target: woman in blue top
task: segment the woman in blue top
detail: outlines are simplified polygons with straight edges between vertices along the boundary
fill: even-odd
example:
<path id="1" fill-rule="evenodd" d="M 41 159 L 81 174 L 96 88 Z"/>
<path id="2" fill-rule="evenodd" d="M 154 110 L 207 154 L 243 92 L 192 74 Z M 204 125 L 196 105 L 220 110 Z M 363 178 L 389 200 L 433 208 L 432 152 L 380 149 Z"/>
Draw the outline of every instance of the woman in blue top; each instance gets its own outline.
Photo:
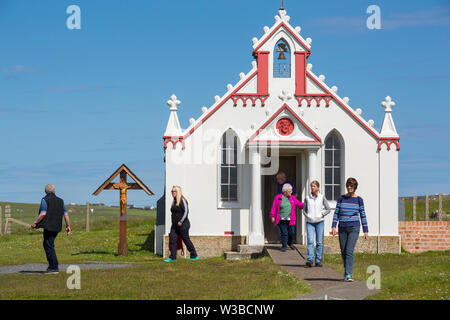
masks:
<path id="1" fill-rule="evenodd" d="M 336 235 L 336 225 L 339 221 L 339 240 L 341 252 L 345 270 L 344 281 L 353 282 L 352 275 L 354 259 L 353 254 L 355 246 L 359 236 L 360 226 L 362 224 L 364 235 L 364 239 L 368 239 L 368 228 L 366 216 L 364 209 L 364 203 L 362 198 L 356 195 L 355 191 L 356 191 L 358 184 L 357 180 L 353 178 L 348 178 L 346 184 L 347 194 L 343 195 L 338 198 L 332 224 L 332 236 Z"/>

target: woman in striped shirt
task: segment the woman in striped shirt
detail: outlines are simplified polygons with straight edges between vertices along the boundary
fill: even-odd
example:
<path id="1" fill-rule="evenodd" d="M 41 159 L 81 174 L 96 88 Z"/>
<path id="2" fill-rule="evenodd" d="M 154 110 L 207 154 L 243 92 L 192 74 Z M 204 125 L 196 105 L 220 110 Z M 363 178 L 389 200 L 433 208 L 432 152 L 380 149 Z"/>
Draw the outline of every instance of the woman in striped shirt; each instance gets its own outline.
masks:
<path id="1" fill-rule="evenodd" d="M 355 191 L 356 191 L 358 184 L 357 180 L 353 178 L 348 178 L 346 184 L 347 194 L 343 195 L 338 198 L 332 224 L 332 236 L 337 235 L 336 226 L 339 221 L 339 240 L 341 252 L 345 270 L 344 281 L 353 282 L 352 275 L 354 259 L 353 255 L 355 246 L 359 236 L 361 223 L 364 234 L 364 239 L 368 239 L 368 228 L 366 216 L 364 209 L 364 203 L 362 198 L 356 195 Z"/>

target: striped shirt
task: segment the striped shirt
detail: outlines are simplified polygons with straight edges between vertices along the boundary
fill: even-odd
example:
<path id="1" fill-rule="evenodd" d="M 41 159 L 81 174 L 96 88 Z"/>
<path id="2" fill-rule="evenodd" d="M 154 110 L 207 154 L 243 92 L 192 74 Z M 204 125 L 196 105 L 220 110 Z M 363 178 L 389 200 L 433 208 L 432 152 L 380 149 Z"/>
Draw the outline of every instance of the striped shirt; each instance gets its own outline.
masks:
<path id="1" fill-rule="evenodd" d="M 348 197 L 345 195 L 339 197 L 337 201 L 336 208 L 334 213 L 332 226 L 334 229 L 339 221 L 339 227 L 343 227 L 360 226 L 360 219 L 363 228 L 363 232 L 366 233 L 368 232 L 368 227 L 367 220 L 364 208 L 364 203 L 362 197 Z M 360 203 L 358 206 L 358 198 Z"/>

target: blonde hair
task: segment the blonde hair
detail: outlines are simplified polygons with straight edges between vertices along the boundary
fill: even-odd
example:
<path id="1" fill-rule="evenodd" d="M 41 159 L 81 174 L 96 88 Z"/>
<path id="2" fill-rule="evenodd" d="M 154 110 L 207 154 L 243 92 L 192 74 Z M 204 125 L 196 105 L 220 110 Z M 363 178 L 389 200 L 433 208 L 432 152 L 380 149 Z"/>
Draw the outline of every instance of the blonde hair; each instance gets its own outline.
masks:
<path id="1" fill-rule="evenodd" d="M 186 203 L 188 202 L 186 198 L 183 196 L 182 191 L 180 186 L 175 186 L 171 187 L 174 188 L 177 192 L 177 194 L 173 201 L 172 205 L 177 204 L 175 205 L 180 206 L 181 199 L 183 199 L 187 202 Z"/>

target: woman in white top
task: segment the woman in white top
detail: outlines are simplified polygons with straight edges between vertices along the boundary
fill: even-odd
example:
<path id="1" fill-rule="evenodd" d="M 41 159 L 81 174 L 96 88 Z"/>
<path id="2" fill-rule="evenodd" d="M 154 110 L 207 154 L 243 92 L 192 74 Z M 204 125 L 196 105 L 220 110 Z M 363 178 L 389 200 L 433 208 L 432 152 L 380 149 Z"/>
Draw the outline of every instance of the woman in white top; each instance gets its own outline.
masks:
<path id="1" fill-rule="evenodd" d="M 306 265 L 308 267 L 312 267 L 314 256 L 314 237 L 316 242 L 315 267 L 322 267 L 321 261 L 323 246 L 324 222 L 324 218 L 331 210 L 327 200 L 320 192 L 320 185 L 318 181 L 311 181 L 311 193 L 306 197 L 304 202 L 305 206 L 303 212 L 307 220 L 306 226 L 307 232 L 307 251 L 308 255 Z"/>

